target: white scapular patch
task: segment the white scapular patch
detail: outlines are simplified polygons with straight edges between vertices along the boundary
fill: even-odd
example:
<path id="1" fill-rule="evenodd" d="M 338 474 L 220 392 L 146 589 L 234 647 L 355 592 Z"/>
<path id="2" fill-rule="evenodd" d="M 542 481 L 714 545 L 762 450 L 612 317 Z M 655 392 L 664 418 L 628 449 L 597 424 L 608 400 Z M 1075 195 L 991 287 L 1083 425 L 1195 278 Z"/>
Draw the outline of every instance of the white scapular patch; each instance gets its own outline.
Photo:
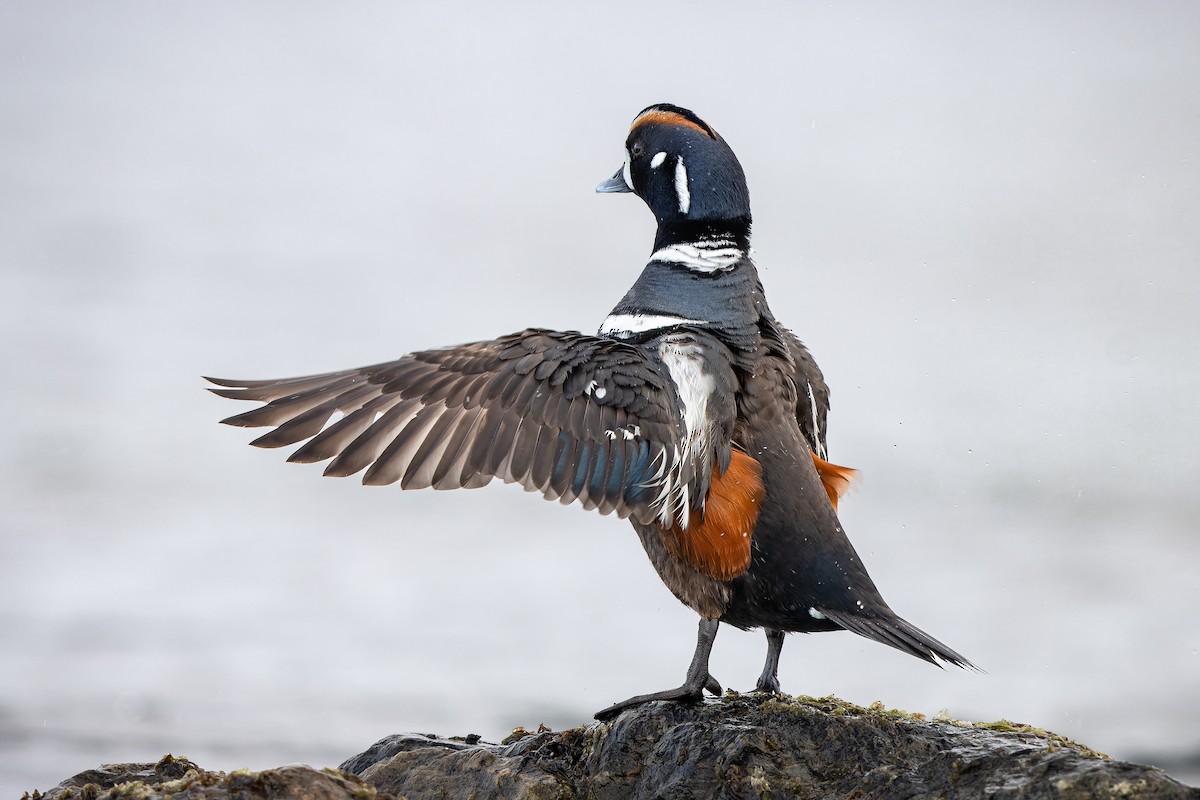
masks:
<path id="1" fill-rule="evenodd" d="M 615 313 L 608 316 L 602 324 L 599 330 L 599 334 L 622 338 L 635 334 L 683 325 L 705 325 L 707 321 L 674 316 L 658 315 L 626 314 Z"/>
<path id="2" fill-rule="evenodd" d="M 819 620 L 823 620 L 827 618 L 825 614 L 812 607 L 808 608 L 808 614 L 813 618 Z"/>
<path id="3" fill-rule="evenodd" d="M 730 269 L 745 257 L 745 252 L 730 239 L 709 239 L 690 243 L 678 243 L 656 250 L 650 258 L 650 262 L 666 262 L 679 264 L 695 271 L 710 273 Z"/>
<path id="4" fill-rule="evenodd" d="M 662 165 L 666 158 L 667 154 L 665 151 L 661 151 L 654 156 L 651 161 L 650 166 L 656 169 Z"/>
<path id="5" fill-rule="evenodd" d="M 648 488 L 658 488 L 658 492 L 650 505 L 658 507 L 658 522 L 665 527 L 670 526 L 674 521 L 676 509 L 682 504 L 684 511 L 682 515 L 682 525 L 686 530 L 687 524 L 689 485 L 681 480 L 682 462 L 679 448 L 675 447 L 671 450 L 673 470 L 667 471 L 667 449 L 660 450 L 652 463 L 655 471 L 651 478 L 642 485 Z"/>
<path id="6" fill-rule="evenodd" d="M 808 396 L 810 403 L 815 445 L 818 457 L 825 459 L 827 454 L 825 445 L 820 431 L 818 409 L 814 391 L 810 382 L 806 381 Z"/>
<path id="7" fill-rule="evenodd" d="M 680 411 L 685 430 L 681 458 L 677 458 L 673 475 L 665 476 L 664 497 L 665 501 L 659 512 L 659 519 L 665 526 L 677 517 L 682 527 L 687 529 L 690 512 L 689 485 L 684 475 L 703 468 L 709 451 L 708 401 L 717 387 L 713 377 L 705 368 L 704 347 L 686 337 L 668 337 L 659 344 L 658 351 L 677 389 L 682 405 Z"/>
<path id="8" fill-rule="evenodd" d="M 687 171 L 682 156 L 680 156 L 677 161 L 675 172 L 675 187 L 679 202 L 679 209 L 680 213 L 686 215 L 690 208 L 690 191 L 688 185 L 688 178 Z"/>

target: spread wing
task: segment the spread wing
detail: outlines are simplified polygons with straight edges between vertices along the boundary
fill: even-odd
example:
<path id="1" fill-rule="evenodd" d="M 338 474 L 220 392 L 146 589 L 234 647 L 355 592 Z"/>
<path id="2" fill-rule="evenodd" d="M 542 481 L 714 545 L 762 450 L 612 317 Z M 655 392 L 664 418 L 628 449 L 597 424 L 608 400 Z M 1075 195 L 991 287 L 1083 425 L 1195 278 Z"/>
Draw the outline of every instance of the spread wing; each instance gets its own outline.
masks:
<path id="1" fill-rule="evenodd" d="M 640 347 L 615 340 L 576 333 L 531 329 L 493 340 L 410 354 L 397 360 L 364 368 L 289 379 L 258 381 L 207 379 L 221 388 L 210 390 L 227 398 L 266 402 L 264 406 L 222 421 L 233 426 L 275 428 L 251 444 L 275 448 L 309 440 L 287 460 L 308 463 L 331 459 L 324 474 L 345 477 L 366 469 L 362 482 L 375 485 L 399 482 L 403 488 L 475 488 L 497 477 L 566 504 L 576 499 L 587 508 L 647 522 L 671 522 L 678 487 L 712 472 L 711 458 L 705 470 L 684 462 L 687 452 L 677 390 L 669 375 Z"/>

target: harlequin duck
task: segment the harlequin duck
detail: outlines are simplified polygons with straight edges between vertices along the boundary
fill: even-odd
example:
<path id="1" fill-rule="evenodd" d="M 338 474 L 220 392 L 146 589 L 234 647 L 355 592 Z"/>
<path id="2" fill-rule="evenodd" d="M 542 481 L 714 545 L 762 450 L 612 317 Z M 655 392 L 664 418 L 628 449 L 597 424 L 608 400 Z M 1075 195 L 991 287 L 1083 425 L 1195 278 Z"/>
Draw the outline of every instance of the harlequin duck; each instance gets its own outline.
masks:
<path id="1" fill-rule="evenodd" d="M 836 506 L 854 471 L 825 461 L 829 389 L 807 348 L 772 316 L 750 253 L 751 211 L 743 168 L 723 137 L 690 110 L 660 103 L 638 113 L 627 135 L 624 164 L 597 192 L 634 192 L 650 207 L 658 223 L 652 254 L 640 276 L 594 335 L 532 328 L 488 341 L 419 352 L 375 366 L 289 379 L 242 381 L 210 378 L 220 396 L 267 404 L 222 421 L 235 426 L 274 428 L 251 444 L 273 448 L 308 441 L 287 460 L 306 463 L 330 460 L 324 475 L 348 476 L 365 469 L 364 484 L 400 483 L 402 488 L 475 488 L 500 478 L 546 497 L 630 519 L 654 567 L 670 591 L 700 615 L 698 646 L 680 687 L 630 698 L 596 714 L 602 719 L 652 699 L 693 701 L 722 689 L 708 671 L 709 655 L 720 623 L 766 630 L 767 656 L 756 690 L 778 692 L 778 664 L 785 633 L 848 630 L 931 662 L 973 667 L 964 657 L 895 614 L 883 600 L 838 521 Z"/>

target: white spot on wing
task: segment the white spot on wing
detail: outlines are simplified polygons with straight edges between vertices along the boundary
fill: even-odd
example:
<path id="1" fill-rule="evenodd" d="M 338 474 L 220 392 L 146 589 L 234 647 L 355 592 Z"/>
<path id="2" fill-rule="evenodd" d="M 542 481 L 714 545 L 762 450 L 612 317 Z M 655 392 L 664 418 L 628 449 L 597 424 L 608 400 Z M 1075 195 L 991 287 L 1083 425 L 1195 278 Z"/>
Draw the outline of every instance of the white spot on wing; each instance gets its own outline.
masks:
<path id="1" fill-rule="evenodd" d="M 682 156 L 680 156 L 677 161 L 675 172 L 675 187 L 679 202 L 679 209 L 680 213 L 686 215 L 690 207 L 690 191 L 688 185 L 688 178 L 687 171 Z"/>
<path id="2" fill-rule="evenodd" d="M 593 394 L 596 399 L 602 399 L 606 396 L 607 392 L 605 387 L 600 386 L 594 390 Z"/>
<path id="3" fill-rule="evenodd" d="M 812 607 L 808 608 L 808 614 L 813 618 L 818 620 L 822 620 L 827 618 L 825 614 Z"/>
<path id="4" fill-rule="evenodd" d="M 611 440 L 615 440 L 619 435 L 623 440 L 631 441 L 640 436 L 640 425 L 632 424 L 621 428 L 613 429 L 606 429 L 603 433 Z"/>

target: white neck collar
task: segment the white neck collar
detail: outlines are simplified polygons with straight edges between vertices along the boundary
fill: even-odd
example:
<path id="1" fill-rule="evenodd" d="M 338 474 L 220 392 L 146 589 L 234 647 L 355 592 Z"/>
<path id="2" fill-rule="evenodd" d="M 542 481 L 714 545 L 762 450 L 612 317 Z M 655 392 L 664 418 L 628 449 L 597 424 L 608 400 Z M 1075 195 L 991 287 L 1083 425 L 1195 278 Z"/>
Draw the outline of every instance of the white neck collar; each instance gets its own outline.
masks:
<path id="1" fill-rule="evenodd" d="M 697 242 L 672 244 L 655 251 L 650 258 L 649 262 L 662 262 L 678 264 L 695 271 L 709 273 L 731 269 L 746 256 L 746 252 L 740 248 L 732 238 L 719 237 L 710 239 L 702 239 Z"/>

